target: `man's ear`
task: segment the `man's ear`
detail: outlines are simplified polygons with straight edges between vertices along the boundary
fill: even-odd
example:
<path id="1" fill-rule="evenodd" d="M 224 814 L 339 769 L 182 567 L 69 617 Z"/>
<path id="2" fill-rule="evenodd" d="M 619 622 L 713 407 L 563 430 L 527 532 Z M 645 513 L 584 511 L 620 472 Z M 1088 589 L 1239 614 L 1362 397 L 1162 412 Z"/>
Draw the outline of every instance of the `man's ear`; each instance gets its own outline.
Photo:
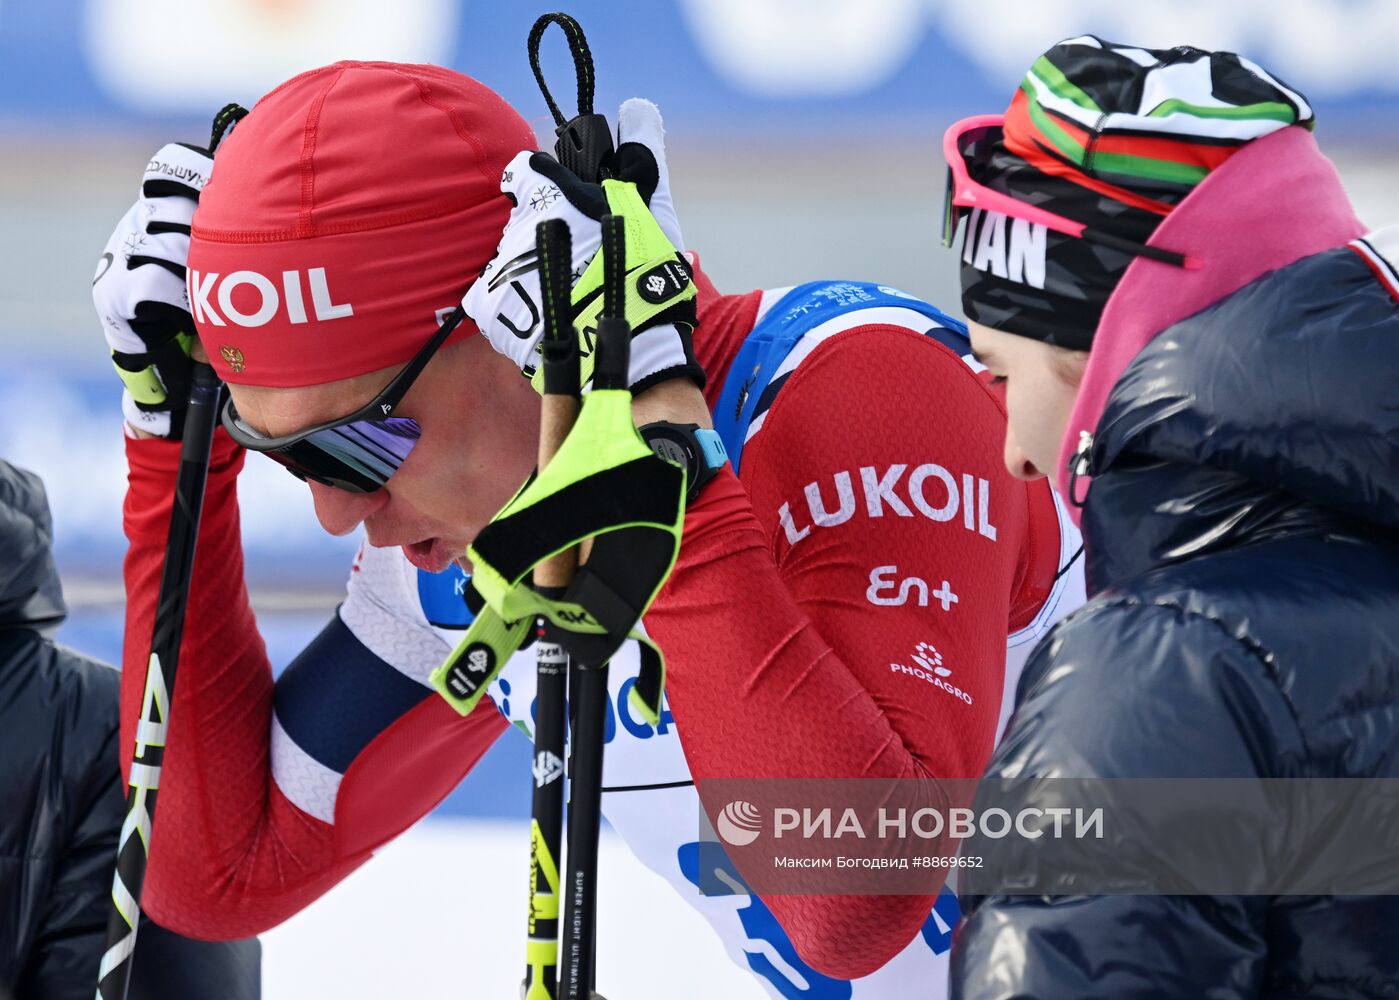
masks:
<path id="1" fill-rule="evenodd" d="M 1055 375 L 1067 385 L 1077 389 L 1081 384 L 1090 355 L 1088 351 L 1078 351 L 1054 346 L 1052 357 L 1052 367 Z"/>

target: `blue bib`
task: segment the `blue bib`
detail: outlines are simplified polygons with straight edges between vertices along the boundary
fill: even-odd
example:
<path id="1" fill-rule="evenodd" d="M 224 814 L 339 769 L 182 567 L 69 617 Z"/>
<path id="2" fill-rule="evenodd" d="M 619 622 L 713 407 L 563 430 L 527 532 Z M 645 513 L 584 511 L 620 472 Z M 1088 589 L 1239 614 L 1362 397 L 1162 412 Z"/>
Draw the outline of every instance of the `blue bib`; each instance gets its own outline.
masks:
<path id="1" fill-rule="evenodd" d="M 910 310 L 923 314 L 933 326 L 925 332 L 961 356 L 971 352 L 965 325 L 922 300 L 889 286 L 849 281 L 819 281 L 796 286 L 770 308 L 761 322 L 748 334 L 731 367 L 713 414 L 715 428 L 723 440 L 731 462 L 737 474 L 747 433 L 761 402 L 770 405 L 769 393 L 774 374 L 803 336 L 823 323 L 856 310 L 890 306 Z"/>
<path id="2" fill-rule="evenodd" d="M 471 577 L 453 562 L 444 572 L 434 574 L 421 570 L 417 572 L 418 591 L 421 607 L 429 623 L 440 628 L 466 630 L 474 620 L 474 615 L 467 606 L 464 599 L 465 586 Z"/>

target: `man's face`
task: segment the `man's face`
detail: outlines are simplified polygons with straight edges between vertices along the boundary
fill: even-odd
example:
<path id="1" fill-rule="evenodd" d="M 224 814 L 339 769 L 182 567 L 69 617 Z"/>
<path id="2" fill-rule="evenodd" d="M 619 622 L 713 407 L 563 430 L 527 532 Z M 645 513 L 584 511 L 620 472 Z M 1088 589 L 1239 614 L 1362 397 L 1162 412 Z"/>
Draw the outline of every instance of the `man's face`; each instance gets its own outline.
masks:
<path id="1" fill-rule="evenodd" d="M 1070 379 L 1070 372 L 1083 355 L 1048 345 L 1040 341 L 1000 331 L 975 323 L 968 324 L 974 354 L 998 380 L 1003 380 L 1008 418 L 1004 455 L 1005 465 L 1011 474 L 1022 479 L 1037 479 L 1054 471 L 1061 444 L 1078 391 L 1077 384 Z"/>
<path id="2" fill-rule="evenodd" d="M 539 402 L 528 382 L 479 335 L 438 350 L 394 413 L 417 421 L 422 431 L 418 443 L 384 488 L 362 495 L 308 482 L 318 519 L 329 534 L 345 535 L 363 523 L 369 543 L 379 547 L 400 546 L 413 566 L 438 573 L 464 554 L 467 545 L 517 489 L 536 462 Z M 380 392 L 398 371 L 397 367 L 318 386 L 278 389 L 231 384 L 235 407 L 244 422 L 265 435 L 284 435 L 353 413 Z"/>

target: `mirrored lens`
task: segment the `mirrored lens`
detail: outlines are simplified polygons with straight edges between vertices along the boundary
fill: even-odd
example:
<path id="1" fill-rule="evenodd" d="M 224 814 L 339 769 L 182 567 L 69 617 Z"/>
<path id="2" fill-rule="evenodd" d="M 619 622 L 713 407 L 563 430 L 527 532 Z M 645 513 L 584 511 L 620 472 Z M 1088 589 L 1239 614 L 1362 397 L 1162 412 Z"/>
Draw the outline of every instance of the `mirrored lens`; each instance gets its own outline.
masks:
<path id="1" fill-rule="evenodd" d="M 384 481 L 402 464 L 420 437 L 420 427 L 414 419 L 401 417 L 392 417 L 379 421 L 357 421 L 315 432 L 303 442 L 318 449 L 336 461 L 355 468 L 366 476 Z"/>
<path id="2" fill-rule="evenodd" d="M 220 422 L 236 443 L 252 451 L 260 452 L 282 465 L 299 478 L 359 493 L 380 489 L 405 461 L 420 437 L 421 430 L 415 419 L 404 417 L 347 420 L 295 436 L 271 439 L 259 433 L 241 420 L 229 397 L 224 403 Z"/>
<path id="3" fill-rule="evenodd" d="M 286 446 L 265 453 L 294 472 L 319 482 L 355 492 L 370 492 L 383 486 L 406 459 L 420 436 L 420 427 L 413 418 L 391 417 L 384 420 L 362 420 L 319 430 Z"/>

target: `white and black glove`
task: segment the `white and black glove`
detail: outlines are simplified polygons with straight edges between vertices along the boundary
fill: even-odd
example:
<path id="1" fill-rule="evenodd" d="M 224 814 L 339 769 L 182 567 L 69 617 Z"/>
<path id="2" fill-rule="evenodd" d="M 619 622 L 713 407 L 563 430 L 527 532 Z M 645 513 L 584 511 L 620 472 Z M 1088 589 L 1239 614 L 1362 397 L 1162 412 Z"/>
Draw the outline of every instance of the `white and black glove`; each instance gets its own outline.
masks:
<path id="1" fill-rule="evenodd" d="M 515 204 L 495 256 L 464 297 L 463 307 L 495 349 L 515 362 L 541 388 L 538 347 L 543 334 L 536 231 L 539 221 L 561 219 L 569 225 L 572 241 L 574 323 L 579 329 L 583 380 L 590 378 L 595 325 L 601 310 L 601 217 L 617 213 L 627 218 L 627 254 L 626 315 L 633 328 L 628 384 L 634 393 L 671 378 L 688 377 L 702 387 L 704 375 L 693 353 L 691 334 L 696 323 L 695 289 L 690 266 L 681 253 L 683 240 L 672 202 L 665 159 L 663 126 L 659 110 L 649 100 L 633 99 L 623 103 L 618 116 L 618 147 L 603 168 L 605 179 L 601 184 L 585 183 L 559 165 L 550 154 L 526 151 L 517 155 L 503 171 L 501 189 Z"/>
<path id="2" fill-rule="evenodd" d="M 129 427 L 159 437 L 178 439 L 182 433 L 191 377 L 190 345 L 197 333 L 190 312 L 185 275 L 190 242 L 190 228 L 200 193 L 209 177 L 213 161 L 207 150 L 181 143 L 169 143 L 157 152 L 146 167 L 139 198 L 120 220 L 100 259 L 93 282 L 93 297 L 117 372 L 124 384 L 123 412 Z"/>

